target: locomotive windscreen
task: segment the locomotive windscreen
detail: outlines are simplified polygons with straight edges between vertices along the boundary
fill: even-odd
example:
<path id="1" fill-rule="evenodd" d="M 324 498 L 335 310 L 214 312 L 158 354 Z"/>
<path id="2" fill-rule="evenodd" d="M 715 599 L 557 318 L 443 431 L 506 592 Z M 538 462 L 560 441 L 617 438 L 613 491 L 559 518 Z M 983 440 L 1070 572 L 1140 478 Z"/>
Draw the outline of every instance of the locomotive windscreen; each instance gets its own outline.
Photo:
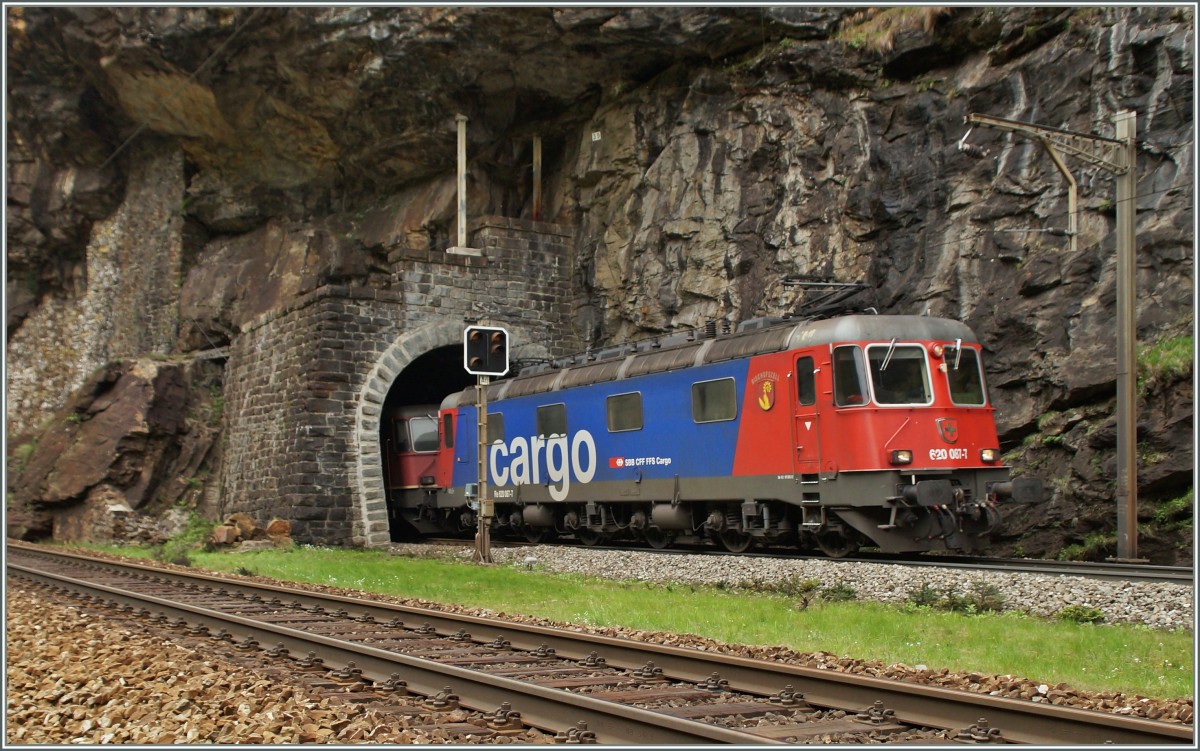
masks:
<path id="1" fill-rule="evenodd" d="M 412 442 L 412 450 L 416 452 L 432 452 L 438 450 L 438 432 L 436 420 L 432 417 L 416 417 L 409 420 Z"/>
<path id="2" fill-rule="evenodd" d="M 867 350 L 876 403 L 890 405 L 928 405 L 932 401 L 924 347 L 917 345 L 869 345 Z"/>
<path id="3" fill-rule="evenodd" d="M 947 370 L 947 378 L 953 403 L 957 405 L 970 406 L 981 406 L 985 404 L 985 394 L 980 366 L 977 352 L 973 348 L 964 347 L 956 350 L 947 348 L 946 352 Z"/>

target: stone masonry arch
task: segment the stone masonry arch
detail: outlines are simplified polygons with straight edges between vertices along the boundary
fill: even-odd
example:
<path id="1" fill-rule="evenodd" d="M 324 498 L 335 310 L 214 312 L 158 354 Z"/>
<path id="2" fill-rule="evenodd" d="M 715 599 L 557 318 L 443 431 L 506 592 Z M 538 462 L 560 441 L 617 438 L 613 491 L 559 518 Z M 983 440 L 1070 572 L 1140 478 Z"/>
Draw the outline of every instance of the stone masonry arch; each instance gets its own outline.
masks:
<path id="1" fill-rule="evenodd" d="M 352 446 L 355 464 L 350 474 L 352 496 L 356 499 L 355 544 L 368 547 L 384 547 L 390 543 L 390 528 L 387 512 L 379 431 L 383 404 L 393 383 L 403 370 L 420 356 L 435 349 L 462 344 L 465 325 L 460 321 L 440 321 L 426 324 L 397 338 L 380 356 L 370 371 L 357 399 Z M 530 330 L 499 323 L 507 329 L 514 344 L 513 359 L 549 358 L 549 351 L 537 342 Z"/>
<path id="2" fill-rule="evenodd" d="M 230 344 L 225 380 L 219 514 L 244 513 L 262 521 L 279 519 L 290 523 L 293 540 L 302 544 L 378 547 L 391 543 L 378 432 L 384 404 L 396 377 L 417 358 L 435 349 L 461 345 L 464 318 L 485 311 L 489 322 L 507 327 L 515 344 L 513 358 L 557 357 L 582 349 L 573 316 L 581 303 L 571 279 L 572 247 L 569 227 L 497 216 L 477 219 L 471 242 L 480 255 L 453 255 L 426 249 L 397 247 L 388 255 L 393 275 L 386 288 L 324 285 L 244 324 Z"/>

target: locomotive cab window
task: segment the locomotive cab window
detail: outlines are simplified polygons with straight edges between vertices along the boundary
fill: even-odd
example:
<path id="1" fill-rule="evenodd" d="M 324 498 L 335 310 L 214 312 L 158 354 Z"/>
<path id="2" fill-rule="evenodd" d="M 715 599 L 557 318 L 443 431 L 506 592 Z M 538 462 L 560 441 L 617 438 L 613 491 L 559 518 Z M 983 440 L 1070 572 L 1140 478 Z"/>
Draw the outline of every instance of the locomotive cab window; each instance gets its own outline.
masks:
<path id="1" fill-rule="evenodd" d="M 925 350 L 921 345 L 897 345 L 894 339 L 890 344 L 876 344 L 868 346 L 867 350 L 873 388 L 876 402 L 883 405 L 929 405 L 932 401 Z"/>
<path id="2" fill-rule="evenodd" d="M 815 367 L 813 356 L 804 356 L 797 359 L 796 364 L 797 397 L 799 405 L 807 406 L 815 404 L 816 400 Z"/>
<path id="3" fill-rule="evenodd" d="M 540 437 L 547 437 L 554 435 L 567 436 L 567 427 L 566 406 L 563 402 L 537 407 L 537 430 Z"/>
<path id="4" fill-rule="evenodd" d="M 435 452 L 438 448 L 437 420 L 431 417 L 415 417 L 408 420 L 412 441 L 412 451 L 419 453 Z"/>
<path id="5" fill-rule="evenodd" d="M 450 449 L 454 447 L 454 414 L 447 413 L 443 417 L 442 426 L 443 424 L 442 439 L 442 444 L 444 448 Z"/>
<path id="6" fill-rule="evenodd" d="M 953 348 L 947 346 L 944 355 L 946 375 L 952 401 L 955 405 L 968 406 L 983 406 L 986 401 L 982 372 L 977 351 L 968 347 Z"/>
<path id="7" fill-rule="evenodd" d="M 641 430 L 643 426 L 642 395 L 637 392 L 609 396 L 606 401 L 607 417 L 608 432 L 620 432 Z"/>
<path id="8" fill-rule="evenodd" d="M 861 406 L 867 403 L 867 389 L 864 373 L 862 351 L 857 345 L 835 347 L 833 354 L 834 399 L 836 406 Z"/>
<path id="9" fill-rule="evenodd" d="M 505 441 L 505 426 L 504 415 L 501 413 L 493 413 L 489 411 L 487 415 L 487 443 L 492 444 Z"/>
<path id="10" fill-rule="evenodd" d="M 692 411 L 694 423 L 704 423 L 733 420 L 737 415 L 735 381 L 731 378 L 694 383 L 692 387 Z"/>
<path id="11" fill-rule="evenodd" d="M 395 419 L 393 422 L 393 433 L 396 450 L 400 453 L 409 453 L 412 451 L 407 420 L 402 419 Z"/>

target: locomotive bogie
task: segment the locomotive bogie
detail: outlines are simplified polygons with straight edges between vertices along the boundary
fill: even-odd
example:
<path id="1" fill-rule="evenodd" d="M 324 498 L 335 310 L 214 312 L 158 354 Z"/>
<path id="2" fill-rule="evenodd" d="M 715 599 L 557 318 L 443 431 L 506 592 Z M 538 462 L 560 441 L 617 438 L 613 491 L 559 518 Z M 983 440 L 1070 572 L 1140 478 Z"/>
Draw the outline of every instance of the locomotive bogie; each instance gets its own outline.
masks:
<path id="1" fill-rule="evenodd" d="M 926 317 L 852 316 L 762 329 L 665 348 L 617 349 L 611 359 L 525 375 L 489 385 L 485 450 L 494 529 L 536 539 L 565 535 L 589 544 L 622 536 L 656 546 L 707 539 L 736 552 L 752 544 L 797 545 L 839 556 L 867 544 L 892 552 L 978 548 L 1000 524 L 999 505 L 1040 499 L 1040 481 L 1013 477 L 1000 462 L 993 410 L 987 398 L 978 340 L 962 323 Z M 453 509 L 469 506 L 468 487 L 477 482 L 479 421 L 474 389 L 444 399 L 436 421 L 412 426 L 422 431 L 437 424 L 436 466 L 421 465 L 421 502 L 461 528 Z M 393 503 L 412 506 L 411 480 L 388 484 Z"/>

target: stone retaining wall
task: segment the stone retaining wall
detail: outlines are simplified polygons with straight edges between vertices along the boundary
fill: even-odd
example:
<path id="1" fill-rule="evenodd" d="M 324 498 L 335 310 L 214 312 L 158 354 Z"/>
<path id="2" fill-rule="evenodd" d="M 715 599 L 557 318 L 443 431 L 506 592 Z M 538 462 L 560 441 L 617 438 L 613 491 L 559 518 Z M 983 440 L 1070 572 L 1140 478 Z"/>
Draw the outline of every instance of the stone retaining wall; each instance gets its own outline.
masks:
<path id="1" fill-rule="evenodd" d="M 171 353 L 178 331 L 177 286 L 181 268 L 183 219 L 177 198 L 184 193 L 184 161 L 180 152 L 153 142 L 136 146 L 123 201 L 112 215 L 94 223 L 83 260 L 61 259 L 63 265 L 75 264 L 75 295 L 47 295 L 10 336 L 6 361 L 6 434 L 11 441 L 37 428 L 49 413 L 60 407 L 91 374 L 110 361 L 152 353 Z M 67 202 L 75 174 L 69 171 L 54 188 L 62 192 L 53 200 Z M 22 281 L 35 288 L 30 294 L 37 294 L 37 277 Z"/>

